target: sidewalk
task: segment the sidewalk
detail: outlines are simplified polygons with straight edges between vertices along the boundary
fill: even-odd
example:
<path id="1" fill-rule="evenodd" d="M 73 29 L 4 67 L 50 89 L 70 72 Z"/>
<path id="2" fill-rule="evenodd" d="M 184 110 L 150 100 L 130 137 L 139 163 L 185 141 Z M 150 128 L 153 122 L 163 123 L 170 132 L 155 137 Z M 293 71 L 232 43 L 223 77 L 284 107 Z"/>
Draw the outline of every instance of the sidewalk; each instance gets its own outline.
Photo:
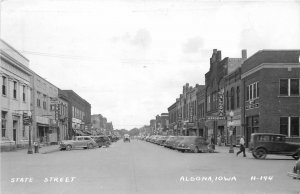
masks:
<path id="1" fill-rule="evenodd" d="M 35 153 L 35 150 L 33 144 L 32 147 L 33 154 L 44 154 L 60 151 L 59 146 L 60 145 L 43 145 L 43 146 L 39 148 L 39 152 L 37 153 Z M 28 152 L 28 148 L 24 148 L 22 149 L 18 149 L 8 152 L 0 152 L 3 153 L 24 153 L 24 154 Z"/>
<path id="2" fill-rule="evenodd" d="M 47 146 L 44 146 L 40 148 L 39 149 L 39 153 L 44 154 L 55 152 L 60 151 L 59 146 L 60 145 L 51 145 Z"/>
<path id="3" fill-rule="evenodd" d="M 230 146 L 221 146 L 215 145 L 215 152 L 222 153 L 229 153 Z M 234 152 L 235 154 L 241 149 L 239 147 L 233 147 Z M 246 147 L 246 152 L 247 154 L 248 150 Z"/>

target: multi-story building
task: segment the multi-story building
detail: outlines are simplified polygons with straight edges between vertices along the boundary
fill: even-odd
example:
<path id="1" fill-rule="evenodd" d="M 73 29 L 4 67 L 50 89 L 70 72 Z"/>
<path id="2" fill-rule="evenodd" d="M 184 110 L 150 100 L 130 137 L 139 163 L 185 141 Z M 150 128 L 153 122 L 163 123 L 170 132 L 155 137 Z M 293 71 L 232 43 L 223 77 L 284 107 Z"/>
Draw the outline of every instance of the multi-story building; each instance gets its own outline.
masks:
<path id="1" fill-rule="evenodd" d="M 222 143 L 229 144 L 237 145 L 242 134 L 241 117 L 242 117 L 241 106 L 241 69 L 240 64 L 236 69 L 231 72 L 227 72 L 229 73 L 224 77 L 225 83 L 225 91 L 224 89 L 225 95 L 225 99 L 223 105 L 225 109 L 225 113 L 227 122 L 226 129 L 222 135 L 221 138 Z"/>
<path id="2" fill-rule="evenodd" d="M 93 114 L 95 115 L 91 115 L 91 119 L 92 127 L 93 131 L 96 131 L 93 133 L 100 134 L 104 134 L 105 132 L 103 124 L 103 116 L 100 114 Z"/>
<path id="3" fill-rule="evenodd" d="M 111 122 L 107 122 L 106 127 L 107 132 L 109 132 L 111 134 L 113 130 L 113 123 Z"/>
<path id="4" fill-rule="evenodd" d="M 225 81 L 225 77 L 229 74 L 227 73 L 230 72 L 238 66 L 240 66 L 246 59 L 246 52 L 244 49 L 242 52 L 242 58 L 229 58 L 227 57 L 222 60 L 221 52 L 214 48 L 212 56 L 210 59 L 210 68 L 209 72 L 205 74 L 206 98 L 206 121 L 205 125 L 207 128 L 207 137 L 210 139 L 214 139 L 215 143 L 219 139 L 224 139 L 227 128 L 227 116 L 225 115 L 224 106 Z"/>
<path id="5" fill-rule="evenodd" d="M 169 127 L 169 114 L 167 113 L 161 113 L 160 118 L 160 124 L 161 130 L 164 135 L 167 135 Z"/>
<path id="6" fill-rule="evenodd" d="M 43 144 L 54 144 L 58 142 L 59 137 L 58 126 L 58 122 L 57 111 L 53 105 L 58 103 L 58 88 L 37 74 L 33 72 L 32 75 L 32 98 L 33 100 L 31 104 L 32 114 L 33 137 L 33 141 L 37 141 Z"/>
<path id="7" fill-rule="evenodd" d="M 68 131 L 69 137 L 73 137 L 75 135 L 84 135 L 91 134 L 90 129 L 91 131 L 91 105 L 72 90 L 59 90 L 59 94 L 61 94 L 67 97 L 68 99 L 68 124 L 69 128 Z"/>
<path id="8" fill-rule="evenodd" d="M 156 125 L 156 121 L 157 120 L 154 119 L 150 120 L 150 126 L 151 134 L 154 134 Z"/>
<path id="9" fill-rule="evenodd" d="M 172 135 L 176 135 L 177 133 L 176 134 L 177 128 L 177 115 L 176 102 L 174 103 L 168 108 L 169 120 L 169 134 Z"/>
<path id="10" fill-rule="evenodd" d="M 59 93 L 58 100 L 58 104 L 53 107 L 55 108 L 57 112 L 56 116 L 58 117 L 58 141 L 63 140 L 71 139 L 70 138 L 68 132 L 68 100 L 67 96 L 66 96 L 61 93 Z"/>
<path id="11" fill-rule="evenodd" d="M 252 133 L 259 132 L 287 134 L 291 141 L 300 141 L 300 60 L 300 50 L 261 50 L 250 57 L 242 64 L 241 73 L 241 95 L 242 101 L 241 105 L 242 109 L 242 119 L 243 133 L 246 137 L 246 143 L 248 144 Z"/>
<path id="12" fill-rule="evenodd" d="M 31 116 L 31 109 L 30 105 L 31 101 L 31 82 L 30 82 L 32 73 L 29 67 L 29 60 L 22 55 L 16 50 L 4 41 L 0 39 L 0 59 L 1 67 L 0 71 L 1 79 L 0 83 L 1 85 L 0 109 L 1 113 L 1 150 L 13 149 L 17 147 L 23 147 L 28 144 L 29 136 L 29 127 L 27 122 L 23 120 L 24 117 Z"/>
<path id="13" fill-rule="evenodd" d="M 203 137 L 207 138 L 207 131 L 205 131 L 206 127 L 205 129 L 205 86 L 203 85 L 199 85 L 198 88 L 196 95 L 197 97 L 197 121 L 198 135 Z"/>

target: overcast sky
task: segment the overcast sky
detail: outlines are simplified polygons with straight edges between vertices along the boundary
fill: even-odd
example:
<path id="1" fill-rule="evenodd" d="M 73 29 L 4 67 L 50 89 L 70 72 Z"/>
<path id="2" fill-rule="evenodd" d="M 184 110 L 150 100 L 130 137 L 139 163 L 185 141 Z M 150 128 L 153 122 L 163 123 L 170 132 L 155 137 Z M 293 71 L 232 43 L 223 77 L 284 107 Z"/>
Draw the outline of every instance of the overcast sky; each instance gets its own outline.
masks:
<path id="1" fill-rule="evenodd" d="M 247 49 L 249 56 L 262 49 L 300 49 L 300 1 L 277 1 L 272 3 L 252 1 L 232 1 L 222 0 L 218 1 L 182 0 L 134 0 L 130 1 L 106 0 L 2 0 L 1 7 L 1 38 L 20 51 L 30 60 L 30 68 L 43 77 L 61 89 L 72 89 L 92 105 L 92 114 L 101 114 L 113 123 L 115 129 L 125 128 L 129 129 L 147 124 L 157 115 L 167 111 L 168 107 L 173 104 L 182 91 L 182 87 L 186 82 L 193 86 L 197 83 L 204 84 L 204 75 L 209 69 L 209 59 L 214 48 L 222 50 L 222 57 L 241 57 L 241 49 Z"/>

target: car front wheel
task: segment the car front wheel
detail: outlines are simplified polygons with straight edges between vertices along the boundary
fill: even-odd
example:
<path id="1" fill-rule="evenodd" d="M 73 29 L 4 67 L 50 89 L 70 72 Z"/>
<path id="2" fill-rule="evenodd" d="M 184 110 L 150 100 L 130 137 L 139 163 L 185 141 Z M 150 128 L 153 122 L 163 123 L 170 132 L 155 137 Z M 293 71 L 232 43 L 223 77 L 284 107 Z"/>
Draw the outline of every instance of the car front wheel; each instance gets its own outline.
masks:
<path id="1" fill-rule="evenodd" d="M 92 149 L 93 147 L 93 145 L 92 144 L 88 144 L 88 149 Z"/>
<path id="2" fill-rule="evenodd" d="M 72 146 L 71 145 L 67 145 L 66 147 L 66 151 L 70 151 L 72 148 Z"/>
<path id="3" fill-rule="evenodd" d="M 267 155 L 267 151 L 265 149 L 261 148 L 260 148 L 256 150 L 254 154 L 255 156 L 254 157 L 258 159 L 265 159 Z"/>
<path id="4" fill-rule="evenodd" d="M 199 151 L 198 147 L 195 147 L 193 151 L 195 152 L 193 153 L 199 153 Z"/>

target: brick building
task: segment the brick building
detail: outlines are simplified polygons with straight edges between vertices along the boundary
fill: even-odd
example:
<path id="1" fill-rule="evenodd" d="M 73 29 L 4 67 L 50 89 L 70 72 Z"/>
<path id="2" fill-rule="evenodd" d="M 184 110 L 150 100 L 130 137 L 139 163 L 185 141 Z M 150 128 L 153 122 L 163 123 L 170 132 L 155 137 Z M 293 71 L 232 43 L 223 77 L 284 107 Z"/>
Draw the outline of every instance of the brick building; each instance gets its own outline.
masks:
<path id="1" fill-rule="evenodd" d="M 227 57 L 222 60 L 221 52 L 214 48 L 212 56 L 210 59 L 210 68 L 209 72 L 205 74 L 205 80 L 206 92 L 205 90 L 206 98 L 206 121 L 205 125 L 207 129 L 207 136 L 209 139 L 213 137 L 215 141 L 219 139 L 224 139 L 228 130 L 228 116 L 224 109 L 224 100 L 232 99 L 233 103 L 235 102 L 234 97 L 227 96 L 228 85 L 232 84 L 232 80 L 237 81 L 234 79 L 229 79 L 230 83 L 228 80 L 231 76 L 230 74 L 246 60 L 247 56 L 245 49 L 242 52 L 242 58 L 231 58 Z M 237 113 L 235 119 L 238 119 Z"/>
<path id="2" fill-rule="evenodd" d="M 176 102 L 174 103 L 168 108 L 169 120 L 169 133 L 170 135 L 174 135 L 178 133 L 176 133 L 177 131 L 177 117 Z"/>
<path id="3" fill-rule="evenodd" d="M 58 119 L 55 115 L 55 106 L 50 105 L 53 103 L 58 103 L 58 88 L 54 85 L 43 78 L 37 74 L 33 72 L 32 75 L 32 99 L 33 99 L 31 108 L 33 109 L 32 116 L 33 136 L 33 140 L 45 144 L 56 144 L 58 141 L 59 135 L 57 123 Z"/>
<path id="4" fill-rule="evenodd" d="M 246 143 L 248 144 L 251 134 L 255 132 L 279 133 L 287 135 L 292 141 L 300 141 L 300 92 L 300 61 L 299 63 L 300 50 L 261 50 L 256 53 L 245 61 L 242 65 L 241 72 L 241 77 L 242 81 L 241 85 L 242 111 L 242 119 L 243 131 L 246 137 Z"/>
<path id="5" fill-rule="evenodd" d="M 205 87 L 204 85 L 200 85 L 198 86 L 197 95 L 197 122 L 198 132 L 199 130 L 198 135 L 203 137 L 207 137 L 206 134 L 208 133 L 205 130 L 205 111 Z"/>
<path id="6" fill-rule="evenodd" d="M 67 97 L 68 99 L 68 123 L 69 131 L 68 129 L 69 138 L 73 137 L 75 135 L 87 135 L 91 134 L 91 105 L 72 90 L 59 90 L 59 94 L 61 94 Z"/>

